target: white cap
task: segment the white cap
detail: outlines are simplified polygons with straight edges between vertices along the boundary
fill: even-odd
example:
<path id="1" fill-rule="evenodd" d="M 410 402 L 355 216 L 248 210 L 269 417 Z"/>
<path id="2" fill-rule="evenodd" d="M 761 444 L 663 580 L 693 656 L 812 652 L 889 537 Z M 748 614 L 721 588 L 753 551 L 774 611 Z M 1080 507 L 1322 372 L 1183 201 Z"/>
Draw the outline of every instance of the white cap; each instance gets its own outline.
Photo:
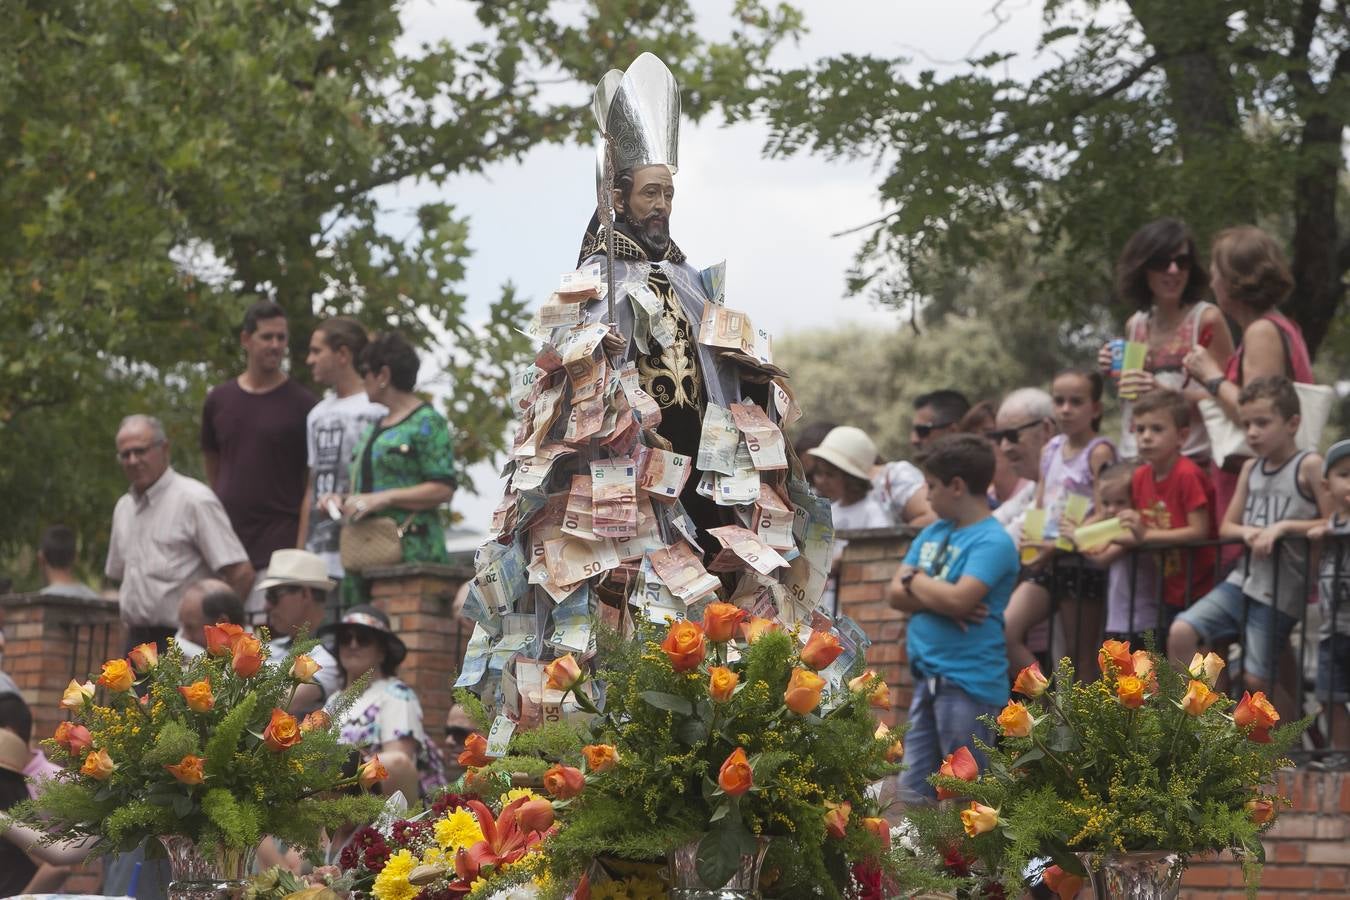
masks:
<path id="1" fill-rule="evenodd" d="M 818 446 L 807 452 L 817 458 L 828 462 L 849 474 L 867 481 L 871 481 L 871 471 L 878 455 L 876 446 L 864 431 L 852 426 L 840 426 L 831 430 Z"/>

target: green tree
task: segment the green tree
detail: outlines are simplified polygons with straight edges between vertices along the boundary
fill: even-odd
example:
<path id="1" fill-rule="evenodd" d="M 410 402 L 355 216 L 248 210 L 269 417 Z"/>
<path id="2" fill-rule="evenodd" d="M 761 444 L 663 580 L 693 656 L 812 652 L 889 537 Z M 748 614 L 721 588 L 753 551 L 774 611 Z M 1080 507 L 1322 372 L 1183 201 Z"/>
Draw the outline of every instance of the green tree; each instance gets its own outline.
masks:
<path id="1" fill-rule="evenodd" d="M 113 502 L 124 486 L 110 453 L 116 423 L 125 412 L 151 410 L 165 417 L 181 466 L 194 472 L 197 418 L 205 387 L 239 370 L 237 335 L 242 311 L 257 296 L 270 296 L 287 308 L 293 336 L 292 371 L 304 378 L 304 342 L 319 317 L 353 314 L 373 328 L 395 328 L 450 357 L 448 410 L 463 463 L 485 458 L 499 447 L 509 414 L 505 379 L 526 348 L 514 330 L 528 302 L 507 286 L 476 323 L 458 289 L 467 255 L 468 219 L 445 202 L 423 205 L 410 236 L 382 231 L 376 193 L 381 187 L 419 181 L 433 183 L 519 155 L 538 142 L 590 138 L 589 89 L 557 82 L 594 83 L 605 70 L 647 48 L 659 52 L 681 73 L 691 114 L 701 115 L 722 97 L 744 102 L 751 71 L 763 68 L 772 45 L 796 29 L 796 15 L 743 0 L 732 4 L 737 28 L 713 42 L 699 38 L 684 2 L 601 0 L 582 9 L 543 0 L 482 0 L 476 4 L 482 36 L 403 51 L 398 0 L 109 0 L 15 0 L 5 5 L 6 41 L 0 51 L 0 442 L 0 488 L 8 513 L 0 522 L 0 553 L 33 544 L 43 524 L 63 519 L 80 531 L 87 563 L 100 561 Z"/>
<path id="2" fill-rule="evenodd" d="M 949 78 L 928 70 L 907 78 L 907 59 L 846 55 L 764 75 L 767 86 L 743 111 L 765 116 L 771 128 L 770 155 L 815 152 L 833 158 L 873 158 L 885 169 L 879 191 L 889 210 L 873 226 L 850 285 L 894 303 L 933 296 L 950 277 L 1009 247 L 1000 224 L 1017 215 L 1034 224 L 1041 281 L 1036 295 L 1057 311 L 1080 319 L 1110 296 L 1106 290 L 1083 296 L 1074 272 L 1086 268 L 1106 273 L 1128 235 L 1147 220 L 1169 213 L 1187 219 L 1203 240 L 1225 225 L 1257 221 L 1287 233 L 1298 287 L 1288 306 L 1315 352 L 1333 330 L 1350 263 L 1350 238 L 1339 225 L 1346 165 L 1342 140 L 1350 115 L 1350 18 L 1344 5 L 1308 0 L 1128 0 L 1122 3 L 1045 1 L 1043 34 L 1037 49 L 1051 64 L 1024 82 L 1003 75 L 1010 54 L 990 53 Z M 1044 264 L 1057 255 L 1072 267 Z M 1341 324 L 1335 342 L 1350 339 Z"/>

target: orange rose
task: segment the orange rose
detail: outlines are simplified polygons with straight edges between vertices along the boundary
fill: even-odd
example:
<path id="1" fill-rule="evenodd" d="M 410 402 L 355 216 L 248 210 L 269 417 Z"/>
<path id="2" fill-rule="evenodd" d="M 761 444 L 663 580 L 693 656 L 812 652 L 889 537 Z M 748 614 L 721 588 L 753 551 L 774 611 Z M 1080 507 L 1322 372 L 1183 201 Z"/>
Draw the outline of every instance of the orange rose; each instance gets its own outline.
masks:
<path id="1" fill-rule="evenodd" d="M 1133 651 L 1132 660 L 1135 676 L 1145 681 L 1147 693 L 1158 693 L 1157 673 L 1154 669 L 1153 656 L 1146 650 Z"/>
<path id="2" fill-rule="evenodd" d="M 180 686 L 178 690 L 191 710 L 198 713 L 204 713 L 210 711 L 214 705 L 214 698 L 209 681 L 202 680 L 185 687 Z"/>
<path id="3" fill-rule="evenodd" d="M 1113 667 L 1115 676 L 1134 675 L 1133 658 L 1129 643 L 1115 640 L 1106 640 L 1099 650 L 1098 658 L 1100 670 L 1106 675 L 1109 671 L 1108 666 Z"/>
<path id="4" fill-rule="evenodd" d="M 545 772 L 543 779 L 545 789 L 553 796 L 561 800 L 567 800 L 579 795 L 585 786 L 585 776 L 578 768 L 556 764 Z"/>
<path id="5" fill-rule="evenodd" d="M 105 749 L 100 749 L 90 753 L 86 756 L 80 773 L 100 781 L 107 780 L 117 767 Z"/>
<path id="6" fill-rule="evenodd" d="M 889 686 L 884 679 L 877 680 L 875 684 L 868 685 L 879 677 L 875 671 L 869 669 L 860 675 L 850 680 L 849 685 L 850 690 L 856 693 L 866 692 L 870 707 L 886 710 L 890 708 Z"/>
<path id="7" fill-rule="evenodd" d="M 805 715 L 815 710 L 819 704 L 825 680 L 807 669 L 795 668 L 792 673 L 783 698 L 788 709 L 800 715 Z"/>
<path id="8" fill-rule="evenodd" d="M 992 830 L 998 823 L 999 811 L 985 805 L 972 801 L 967 809 L 961 812 L 961 818 L 964 830 L 969 837 L 974 837 Z"/>
<path id="9" fill-rule="evenodd" d="M 731 699 L 739 680 L 739 676 L 728 668 L 720 666 L 714 666 L 709 669 L 709 695 L 715 702 L 726 702 Z"/>
<path id="10" fill-rule="evenodd" d="M 891 844 L 890 827 L 886 819 L 878 817 L 867 817 L 862 820 L 863 828 L 878 838 L 881 842 L 883 850 L 888 850 Z"/>
<path id="11" fill-rule="evenodd" d="M 262 666 L 263 660 L 260 641 L 254 636 L 250 634 L 239 635 L 235 641 L 232 650 L 232 668 L 236 675 L 245 679 L 253 677 Z"/>
<path id="12" fill-rule="evenodd" d="M 1033 718 L 1025 706 L 1021 702 L 1010 701 L 998 716 L 997 721 L 1005 737 L 1012 737 L 1025 738 L 1031 735 L 1034 724 Z"/>
<path id="13" fill-rule="evenodd" d="M 721 602 L 712 602 L 705 608 L 702 624 L 708 640 L 721 643 L 732 640 L 738 625 L 748 616 L 748 612 L 732 604 Z"/>
<path id="14" fill-rule="evenodd" d="M 549 689 L 566 692 L 572 690 L 583 681 L 584 675 L 577 661 L 571 652 L 564 656 L 549 663 L 545 667 L 546 685 Z"/>
<path id="15" fill-rule="evenodd" d="M 1218 676 L 1227 663 L 1215 653 L 1210 652 L 1202 656 L 1199 652 L 1196 652 L 1186 669 L 1192 677 L 1202 681 L 1209 687 L 1214 687 Z"/>
<path id="16" fill-rule="evenodd" d="M 1085 885 L 1085 880 L 1080 876 L 1067 872 L 1057 865 L 1051 865 L 1043 871 L 1042 878 L 1044 885 L 1056 894 L 1059 900 L 1074 900 Z"/>
<path id="17" fill-rule="evenodd" d="M 1258 826 L 1266 824 L 1274 819 L 1276 812 L 1276 808 L 1272 799 L 1258 798 L 1246 802 L 1245 809 L 1251 821 Z"/>
<path id="18" fill-rule="evenodd" d="M 130 690 L 135 680 L 133 670 L 125 659 L 117 658 L 104 663 L 97 684 L 105 687 L 114 692 L 124 692 Z"/>
<path id="19" fill-rule="evenodd" d="M 465 739 L 465 750 L 459 754 L 457 762 L 463 768 L 487 766 L 491 760 L 487 755 L 487 739 L 480 733 L 474 732 Z"/>
<path id="20" fill-rule="evenodd" d="M 888 745 L 885 754 L 885 758 L 888 763 L 897 763 L 903 759 L 903 741 L 898 737 L 893 737 L 888 726 L 884 723 L 879 723 L 873 737 L 878 740 L 887 741 Z"/>
<path id="21" fill-rule="evenodd" d="M 1194 679 L 1189 682 L 1188 689 L 1181 702 L 1181 707 L 1189 716 L 1200 716 L 1214 703 L 1221 697 L 1217 692 L 1213 691 L 1201 680 Z"/>
<path id="22" fill-rule="evenodd" d="M 331 717 L 324 710 L 320 709 L 308 713 L 300 723 L 300 730 L 303 734 L 315 731 L 327 731 L 330 727 L 332 723 Z"/>
<path id="23" fill-rule="evenodd" d="M 465 774 L 463 780 L 465 791 L 471 794 L 486 796 L 497 790 L 491 778 L 476 769 L 470 769 Z"/>
<path id="24" fill-rule="evenodd" d="M 521 831 L 527 835 L 531 832 L 543 833 L 553 825 L 555 818 L 555 812 L 551 802 L 543 798 L 537 797 L 530 799 L 516 807 L 516 819 Z"/>
<path id="25" fill-rule="evenodd" d="M 1267 699 L 1264 693 L 1259 691 L 1254 694 L 1245 691 L 1243 696 L 1233 713 L 1234 722 L 1240 730 L 1246 731 L 1249 739 L 1255 742 L 1267 743 L 1271 741 L 1269 731 L 1280 718 L 1279 714 Z"/>
<path id="26" fill-rule="evenodd" d="M 945 758 L 939 769 L 939 774 L 969 782 L 977 780 L 979 776 L 979 768 L 971 752 L 967 747 L 963 746 Z M 938 799 L 946 799 L 959 795 L 949 790 L 938 786 L 937 793 Z"/>
<path id="27" fill-rule="evenodd" d="M 847 801 L 836 803 L 826 799 L 825 804 L 826 810 L 824 816 L 827 832 L 830 837 L 841 839 L 845 836 L 848 822 L 851 815 L 851 803 Z"/>
<path id="28" fill-rule="evenodd" d="M 670 661 L 675 672 L 685 672 L 695 668 L 705 659 L 706 649 L 703 629 L 697 624 L 687 621 L 673 621 L 666 637 L 662 643 L 661 648 Z"/>
<path id="29" fill-rule="evenodd" d="M 195 785 L 202 784 L 204 780 L 204 758 L 193 755 L 185 755 L 177 765 L 168 765 L 164 766 L 174 777 L 178 782 L 189 785 Z"/>
<path id="30" fill-rule="evenodd" d="M 720 768 L 718 775 L 718 785 L 725 794 L 732 797 L 738 797 L 746 793 L 753 786 L 753 777 L 751 768 L 743 748 L 738 747 L 729 755 Z"/>
<path id="31" fill-rule="evenodd" d="M 765 634 L 781 631 L 781 624 L 763 617 L 753 616 L 742 624 L 742 632 L 747 643 L 752 644 Z"/>
<path id="32" fill-rule="evenodd" d="M 588 771 L 594 774 L 602 773 L 610 770 L 617 764 L 618 756 L 617 750 L 614 746 L 606 744 L 583 745 L 582 754 L 586 761 Z"/>
<path id="33" fill-rule="evenodd" d="M 235 642 L 245 634 L 244 629 L 240 626 L 229 623 L 222 623 L 215 625 L 205 625 L 206 649 L 207 653 L 212 656 L 227 656 L 232 655 Z"/>
<path id="34" fill-rule="evenodd" d="M 1133 675 L 1125 675 L 1117 678 L 1116 691 L 1119 702 L 1128 709 L 1135 709 L 1141 707 L 1145 701 L 1145 693 L 1146 683 L 1141 679 Z"/>
<path id="35" fill-rule="evenodd" d="M 289 671 L 290 676 L 300 683 L 313 683 L 314 675 L 323 668 L 313 658 L 306 654 L 301 654 L 296 657 Z"/>
<path id="36" fill-rule="evenodd" d="M 86 702 L 93 699 L 95 692 L 95 686 L 93 682 L 87 681 L 82 684 L 72 679 L 64 692 L 59 705 L 63 708 L 74 711 L 81 709 Z"/>
<path id="37" fill-rule="evenodd" d="M 1041 696 L 1047 690 L 1049 683 L 1048 679 L 1043 675 L 1038 664 L 1034 663 L 1020 670 L 1013 685 L 1013 691 L 1033 699 Z"/>
<path id="38" fill-rule="evenodd" d="M 67 749 L 71 756 L 77 757 L 92 745 L 92 735 L 85 726 L 66 721 L 62 721 L 58 726 L 53 739 Z"/>
<path id="39" fill-rule="evenodd" d="M 814 670 L 818 671 L 827 667 L 843 652 L 843 647 L 836 636 L 828 631 L 818 630 L 813 632 L 807 643 L 800 652 L 800 658 L 803 664 Z"/>
<path id="40" fill-rule="evenodd" d="M 361 787 L 366 790 L 390 777 L 388 772 L 377 755 L 361 765 L 358 774 L 358 780 Z"/>
<path id="41" fill-rule="evenodd" d="M 273 708 L 270 720 L 263 733 L 263 741 L 265 746 L 274 752 L 281 752 L 300 743 L 302 736 L 297 721 L 294 717 L 282 710 Z"/>
<path id="42" fill-rule="evenodd" d="M 139 644 L 129 652 L 128 657 L 131 664 L 137 673 L 143 674 L 156 666 L 158 661 L 158 648 L 154 642 Z"/>

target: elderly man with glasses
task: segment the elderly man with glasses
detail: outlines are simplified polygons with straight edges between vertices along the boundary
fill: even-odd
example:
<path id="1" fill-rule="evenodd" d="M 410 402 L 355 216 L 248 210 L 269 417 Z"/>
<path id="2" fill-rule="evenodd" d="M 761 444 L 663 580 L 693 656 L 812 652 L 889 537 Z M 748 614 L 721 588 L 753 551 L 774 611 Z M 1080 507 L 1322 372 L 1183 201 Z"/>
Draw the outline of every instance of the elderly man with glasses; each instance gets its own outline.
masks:
<path id="1" fill-rule="evenodd" d="M 329 594 L 337 587 L 337 582 L 328 576 L 327 562 L 314 553 L 295 549 L 283 549 L 272 552 L 265 577 L 258 584 L 265 598 L 272 662 L 283 660 L 301 632 L 313 638 L 324 621 Z M 312 683 L 299 685 L 288 710 L 294 715 L 301 716 L 322 707 L 327 699 L 342 687 L 342 675 L 335 657 L 325 645 L 319 644 L 307 653 L 319 666 Z"/>
<path id="2" fill-rule="evenodd" d="M 170 465 L 170 445 L 159 419 L 145 415 L 131 415 L 121 422 L 116 437 L 116 455 L 129 483 L 129 491 L 120 498 L 114 510 L 105 575 L 117 588 L 127 650 L 142 643 L 155 642 L 161 650 L 179 627 L 178 605 L 184 589 L 193 583 L 215 575 L 244 595 L 252 585 L 254 570 L 218 498 L 205 484 L 176 472 Z"/>

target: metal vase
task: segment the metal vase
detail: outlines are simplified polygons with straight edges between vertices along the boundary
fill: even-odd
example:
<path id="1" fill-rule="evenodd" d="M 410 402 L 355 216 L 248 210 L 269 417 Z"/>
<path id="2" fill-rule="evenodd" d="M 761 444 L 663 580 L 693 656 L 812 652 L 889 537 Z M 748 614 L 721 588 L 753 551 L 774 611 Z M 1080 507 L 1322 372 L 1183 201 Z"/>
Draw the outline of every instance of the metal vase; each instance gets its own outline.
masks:
<path id="1" fill-rule="evenodd" d="M 698 873 L 696 863 L 699 841 L 695 840 L 672 851 L 669 856 L 670 886 L 669 897 L 673 900 L 758 900 L 761 896 L 759 885 L 761 867 L 769 845 L 768 838 L 759 837 L 755 853 L 741 856 L 739 869 L 725 885 L 711 886 L 703 883 Z"/>
<path id="2" fill-rule="evenodd" d="M 200 846 L 191 838 L 179 834 L 158 837 L 167 852 L 171 870 L 171 879 L 166 890 L 169 900 L 243 900 L 253 863 L 254 849 L 238 850 L 221 843 Z"/>
<path id="3" fill-rule="evenodd" d="M 1164 851 L 1141 851 L 1119 854 L 1077 853 L 1088 871 L 1090 895 L 1098 900 L 1177 900 L 1186 864 L 1178 853 Z"/>

